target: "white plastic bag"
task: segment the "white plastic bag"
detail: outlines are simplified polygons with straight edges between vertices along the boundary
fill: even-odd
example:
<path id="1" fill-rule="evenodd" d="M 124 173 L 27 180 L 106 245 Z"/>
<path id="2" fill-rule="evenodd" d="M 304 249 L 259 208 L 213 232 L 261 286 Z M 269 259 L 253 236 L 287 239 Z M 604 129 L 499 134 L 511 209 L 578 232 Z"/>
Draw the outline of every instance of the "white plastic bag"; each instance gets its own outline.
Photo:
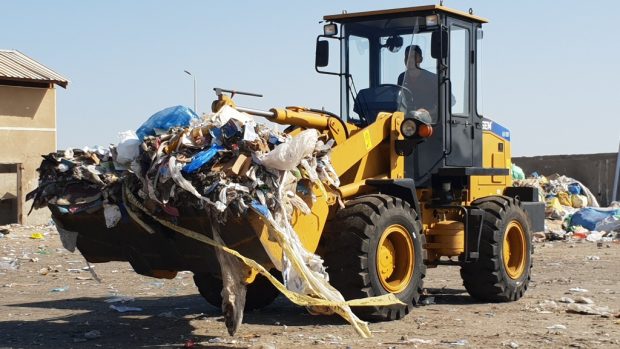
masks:
<path id="1" fill-rule="evenodd" d="M 312 155 L 318 140 L 319 134 L 316 129 L 309 129 L 304 131 L 287 142 L 277 145 L 273 150 L 268 153 L 258 156 L 258 159 L 263 166 L 279 170 L 291 170 L 296 168 L 300 163 L 303 158 Z"/>
<path id="2" fill-rule="evenodd" d="M 224 125 L 231 119 L 235 119 L 239 121 L 244 125 L 249 121 L 253 120 L 252 116 L 246 113 L 241 112 L 228 105 L 224 105 L 218 112 L 214 114 L 207 116 L 207 121 L 213 123 L 216 127 L 220 127 Z"/>
<path id="3" fill-rule="evenodd" d="M 120 209 L 118 205 L 104 203 L 103 205 L 104 209 L 104 215 L 106 223 L 106 227 L 108 228 L 112 228 L 116 226 L 121 219 L 122 217 Z"/>
<path id="4" fill-rule="evenodd" d="M 129 166 L 139 155 L 139 151 L 141 142 L 134 131 L 128 130 L 129 131 L 120 132 L 119 135 L 120 141 L 117 146 L 117 155 L 115 161 L 124 167 Z"/>

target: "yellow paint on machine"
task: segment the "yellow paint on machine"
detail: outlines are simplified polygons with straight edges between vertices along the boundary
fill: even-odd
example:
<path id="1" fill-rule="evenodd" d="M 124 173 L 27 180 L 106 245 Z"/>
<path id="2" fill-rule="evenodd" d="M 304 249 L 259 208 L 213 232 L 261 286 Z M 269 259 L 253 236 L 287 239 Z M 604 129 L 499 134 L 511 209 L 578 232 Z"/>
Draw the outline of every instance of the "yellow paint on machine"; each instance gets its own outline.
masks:
<path id="1" fill-rule="evenodd" d="M 490 131 L 483 131 L 482 144 L 482 149 L 483 159 L 482 167 L 487 168 L 499 168 L 510 169 L 511 163 L 511 149 L 510 142 L 495 134 Z M 484 197 L 492 195 L 502 195 L 505 187 L 512 185 L 512 176 L 509 174 L 505 176 L 471 176 L 470 181 L 468 202 Z"/>

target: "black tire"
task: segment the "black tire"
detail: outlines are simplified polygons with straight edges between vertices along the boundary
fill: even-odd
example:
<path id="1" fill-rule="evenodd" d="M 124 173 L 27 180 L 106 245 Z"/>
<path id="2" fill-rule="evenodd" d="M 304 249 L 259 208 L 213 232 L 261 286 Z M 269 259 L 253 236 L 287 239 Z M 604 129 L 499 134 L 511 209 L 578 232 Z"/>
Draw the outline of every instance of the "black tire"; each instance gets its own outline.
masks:
<path id="1" fill-rule="evenodd" d="M 424 236 L 420 233 L 421 225 L 417 218 L 417 214 L 408 203 L 391 196 L 377 194 L 360 197 L 347 203 L 344 209 L 339 210 L 335 218 L 328 222 L 320 247 L 320 253 L 324 259 L 330 279 L 330 283 L 343 294 L 346 300 L 383 295 L 389 292 L 383 285 L 379 275 L 377 255 L 381 238 L 388 228 L 395 225 L 405 228 L 402 234 L 410 234 L 413 254 L 408 259 L 414 262 L 407 277 L 403 278 L 401 291 L 394 294 L 406 305 L 402 306 L 353 307 L 351 308 L 361 318 L 372 321 L 384 321 L 401 319 L 410 312 L 418 301 L 421 293 L 426 270 L 423 253 Z"/>
<path id="2" fill-rule="evenodd" d="M 531 278 L 532 256 L 532 249 L 531 234 L 527 217 L 518 200 L 504 196 L 490 196 L 473 201 L 470 205 L 485 210 L 480 242 L 479 259 L 475 262 L 464 265 L 461 269 L 461 276 L 465 287 L 471 296 L 481 301 L 498 302 L 516 301 L 521 298 L 527 289 Z M 515 262 L 511 261 L 512 256 L 504 256 L 504 241 L 507 233 L 513 235 L 520 225 L 524 240 L 524 246 L 519 243 L 511 245 L 516 251 L 518 245 L 523 248 L 524 253 L 518 253 Z M 508 271 L 505 262 L 510 263 Z"/>
<path id="3" fill-rule="evenodd" d="M 250 311 L 263 308 L 272 303 L 279 295 L 279 291 L 272 285 L 268 279 L 259 274 L 256 277 L 255 281 L 248 285 L 246 297 L 245 311 Z M 210 304 L 216 308 L 221 309 L 222 299 L 221 293 L 223 286 L 221 279 L 209 273 L 196 273 L 194 276 L 194 282 L 203 298 Z M 276 277 L 280 279 L 277 275 Z"/>

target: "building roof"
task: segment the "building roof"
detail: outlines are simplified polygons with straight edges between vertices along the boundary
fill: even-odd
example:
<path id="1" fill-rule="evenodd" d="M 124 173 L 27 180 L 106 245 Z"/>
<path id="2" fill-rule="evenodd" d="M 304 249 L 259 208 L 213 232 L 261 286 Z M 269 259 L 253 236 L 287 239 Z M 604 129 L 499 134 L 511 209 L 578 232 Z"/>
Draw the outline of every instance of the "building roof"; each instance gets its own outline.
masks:
<path id="1" fill-rule="evenodd" d="M 66 88 L 69 82 L 68 80 L 57 73 L 25 55 L 17 50 L 0 50 L 0 80 L 5 80 L 31 82 L 48 82 L 56 84 L 64 88 Z"/>
<path id="2" fill-rule="evenodd" d="M 470 13 L 465 12 L 439 5 L 429 5 L 425 6 L 422 6 L 403 8 L 381 10 L 352 13 L 346 13 L 324 16 L 324 19 L 329 21 L 340 22 L 349 20 L 356 18 L 379 16 L 384 15 L 407 14 L 412 14 L 418 12 L 435 11 L 439 11 L 463 17 L 479 23 L 487 23 L 488 20 L 474 15 Z"/>

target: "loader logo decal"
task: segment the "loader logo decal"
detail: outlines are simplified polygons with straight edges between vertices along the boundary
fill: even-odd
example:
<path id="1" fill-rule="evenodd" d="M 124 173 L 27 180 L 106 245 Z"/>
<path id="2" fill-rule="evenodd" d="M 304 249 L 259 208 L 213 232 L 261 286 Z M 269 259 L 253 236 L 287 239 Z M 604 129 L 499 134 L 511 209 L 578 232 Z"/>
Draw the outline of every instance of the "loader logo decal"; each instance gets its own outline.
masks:
<path id="1" fill-rule="evenodd" d="M 363 130 L 363 135 L 366 148 L 366 150 L 370 150 L 372 147 L 372 143 L 369 130 L 365 130 L 364 132 Z"/>
<path id="2" fill-rule="evenodd" d="M 482 122 L 482 130 L 485 131 L 489 131 L 504 139 L 508 141 L 510 141 L 510 131 L 501 125 L 488 119 L 483 119 Z"/>

